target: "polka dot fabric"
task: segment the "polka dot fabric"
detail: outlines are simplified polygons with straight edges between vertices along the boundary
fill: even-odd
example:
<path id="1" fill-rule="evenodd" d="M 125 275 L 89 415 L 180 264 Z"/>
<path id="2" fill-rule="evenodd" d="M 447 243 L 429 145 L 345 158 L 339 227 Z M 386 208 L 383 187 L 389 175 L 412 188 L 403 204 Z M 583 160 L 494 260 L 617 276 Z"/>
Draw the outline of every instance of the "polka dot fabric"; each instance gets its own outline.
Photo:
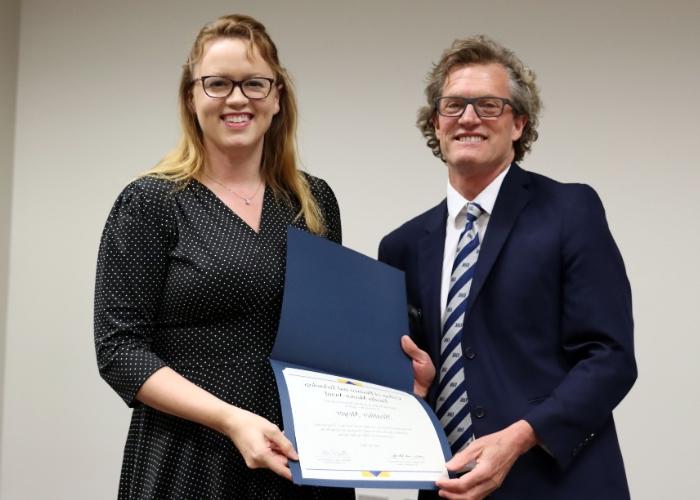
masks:
<path id="1" fill-rule="evenodd" d="M 307 229 L 303 219 L 295 220 L 298 208 L 276 198 L 270 189 L 265 189 L 260 229 L 257 234 L 207 188 L 195 180 L 180 188 L 169 181 L 146 176 L 131 183 L 118 197 L 106 223 L 99 251 L 95 296 L 95 343 L 100 374 L 134 411 L 125 447 L 118 499 L 355 499 L 352 490 L 299 487 L 267 470 L 249 470 L 236 449 L 227 437 L 203 426 L 159 412 L 135 400 L 135 394 L 151 373 L 166 365 L 223 400 L 257 414 L 282 427 L 281 414 L 275 381 L 268 361 L 278 326 L 284 282 L 287 226 Z M 308 176 L 308 181 L 324 215 L 330 240 L 341 242 L 341 230 L 338 206 L 333 192 L 323 180 Z"/>

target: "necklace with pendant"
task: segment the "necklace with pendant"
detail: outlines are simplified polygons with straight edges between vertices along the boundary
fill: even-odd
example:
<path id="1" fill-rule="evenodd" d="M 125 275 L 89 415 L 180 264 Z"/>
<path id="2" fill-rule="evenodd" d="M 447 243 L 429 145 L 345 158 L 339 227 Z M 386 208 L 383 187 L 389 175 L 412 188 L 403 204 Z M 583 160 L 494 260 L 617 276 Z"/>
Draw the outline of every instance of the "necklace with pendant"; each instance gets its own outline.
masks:
<path id="1" fill-rule="evenodd" d="M 243 200 L 246 205 L 251 205 L 252 201 L 256 196 L 260 189 L 263 183 L 261 178 L 253 194 L 248 197 L 243 196 L 228 187 L 222 183 L 215 179 L 205 172 L 204 175 L 208 178 L 213 182 L 218 185 L 224 189 L 228 192 Z"/>

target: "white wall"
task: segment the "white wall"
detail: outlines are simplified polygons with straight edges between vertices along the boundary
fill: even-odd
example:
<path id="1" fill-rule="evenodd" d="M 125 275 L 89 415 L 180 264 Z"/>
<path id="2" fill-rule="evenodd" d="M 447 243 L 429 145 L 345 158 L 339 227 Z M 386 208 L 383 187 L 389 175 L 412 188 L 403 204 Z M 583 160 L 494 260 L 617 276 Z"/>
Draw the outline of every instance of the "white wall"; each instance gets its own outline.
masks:
<path id="1" fill-rule="evenodd" d="M 700 75 L 697 59 L 699 12 L 695 1 L 539 2 L 394 1 L 298 2 L 23 0 L 21 19 L 11 237 L 0 498 L 113 499 L 130 412 L 98 377 L 92 343 L 92 299 L 95 259 L 101 229 L 114 197 L 131 178 L 154 163 L 176 140 L 175 99 L 179 69 L 195 34 L 204 22 L 234 10 L 260 17 L 278 43 L 284 63 L 296 78 L 300 103 L 302 160 L 309 171 L 328 180 L 341 201 L 346 245 L 374 256 L 379 237 L 443 197 L 445 168 L 430 153 L 413 124 L 427 70 L 453 38 L 484 32 L 511 46 L 538 74 L 546 107 L 538 141 L 524 167 L 564 180 L 588 182 L 597 188 L 606 205 L 610 224 L 623 253 L 634 291 L 639 382 L 615 413 L 634 499 L 688 498 L 700 489 L 697 452 L 700 446 L 694 415 L 700 411 L 696 354 L 700 345 L 694 314 L 700 277 L 694 257 L 700 243 L 697 151 Z"/>
<path id="2" fill-rule="evenodd" d="M 12 180 L 14 143 L 15 113 L 19 25 L 19 0 L 8 0 L 0 3 L 0 66 L 2 70 L 0 74 L 0 428 L 2 428 L 2 412 L 4 400 L 4 370 L 7 300 L 9 259 Z M 3 440 L 0 434 L 0 446 Z"/>

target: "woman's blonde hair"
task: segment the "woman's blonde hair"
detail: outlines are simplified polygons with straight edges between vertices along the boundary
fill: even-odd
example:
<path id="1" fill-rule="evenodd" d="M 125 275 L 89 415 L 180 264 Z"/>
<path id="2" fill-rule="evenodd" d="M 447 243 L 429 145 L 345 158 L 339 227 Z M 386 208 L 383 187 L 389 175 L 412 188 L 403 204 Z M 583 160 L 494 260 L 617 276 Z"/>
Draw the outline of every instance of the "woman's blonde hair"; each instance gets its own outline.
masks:
<path id="1" fill-rule="evenodd" d="M 183 69 L 179 89 L 179 113 L 182 130 L 182 135 L 176 147 L 172 150 L 155 166 L 145 174 L 168 179 L 184 185 L 199 174 L 204 166 L 206 155 L 202 132 L 195 113 L 190 104 L 195 65 L 202 57 L 207 44 L 217 39 L 228 38 L 242 39 L 248 42 L 250 50 L 256 49 L 273 71 L 279 93 L 279 112 L 273 117 L 272 122 L 264 137 L 261 171 L 263 179 L 277 197 L 289 203 L 298 202 L 300 208 L 296 218 L 303 217 L 309 230 L 316 234 L 323 234 L 326 230 L 323 215 L 311 191 L 306 177 L 297 167 L 296 138 L 297 114 L 296 100 L 289 75 L 279 62 L 277 48 L 267 33 L 264 25 L 251 17 L 242 15 L 229 15 L 222 17 L 203 27 L 196 38 Z"/>

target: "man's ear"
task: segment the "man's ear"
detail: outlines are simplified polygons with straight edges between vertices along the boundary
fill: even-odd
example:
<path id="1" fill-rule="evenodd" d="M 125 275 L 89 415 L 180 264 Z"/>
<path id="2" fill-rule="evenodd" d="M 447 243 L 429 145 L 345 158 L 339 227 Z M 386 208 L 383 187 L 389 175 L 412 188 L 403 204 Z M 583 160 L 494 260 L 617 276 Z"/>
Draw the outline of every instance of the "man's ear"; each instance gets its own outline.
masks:
<path id="1" fill-rule="evenodd" d="M 435 136 L 439 142 L 441 139 L 441 130 L 439 126 L 439 117 L 436 112 L 432 117 L 431 120 L 434 128 Z"/>
<path id="2" fill-rule="evenodd" d="M 513 142 L 514 142 L 520 139 L 524 130 L 525 126 L 528 121 L 528 117 L 525 115 L 516 115 L 513 120 L 513 127 L 511 137 Z"/>

